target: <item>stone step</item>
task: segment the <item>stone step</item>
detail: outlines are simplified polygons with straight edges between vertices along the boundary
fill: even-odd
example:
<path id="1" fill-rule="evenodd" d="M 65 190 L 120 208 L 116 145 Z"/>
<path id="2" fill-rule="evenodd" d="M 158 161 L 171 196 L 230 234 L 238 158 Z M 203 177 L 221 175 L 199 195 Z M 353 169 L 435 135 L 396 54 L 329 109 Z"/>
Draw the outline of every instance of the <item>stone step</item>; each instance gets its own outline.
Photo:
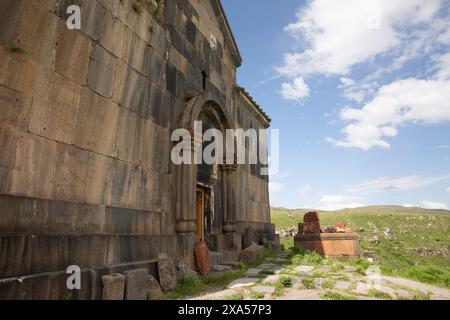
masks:
<path id="1" fill-rule="evenodd" d="M 236 262 L 238 260 L 237 257 L 236 253 L 232 251 L 225 251 L 222 253 L 223 257 L 223 264 L 231 263 L 232 262 Z"/>
<path id="2" fill-rule="evenodd" d="M 210 261 L 211 267 L 213 267 L 217 265 L 223 265 L 223 254 L 219 252 L 210 252 Z"/>
<path id="3" fill-rule="evenodd" d="M 221 265 L 216 265 L 212 267 L 212 271 L 218 272 L 222 272 L 231 271 L 232 269 L 232 267 L 231 266 Z"/>

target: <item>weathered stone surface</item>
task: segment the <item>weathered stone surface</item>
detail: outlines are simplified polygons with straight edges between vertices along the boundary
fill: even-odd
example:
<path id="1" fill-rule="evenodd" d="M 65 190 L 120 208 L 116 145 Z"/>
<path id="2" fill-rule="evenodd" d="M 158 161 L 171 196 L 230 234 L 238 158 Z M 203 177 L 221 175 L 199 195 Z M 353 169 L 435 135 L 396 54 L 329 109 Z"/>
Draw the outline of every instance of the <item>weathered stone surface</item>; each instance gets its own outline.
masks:
<path id="1" fill-rule="evenodd" d="M 46 8 L 36 1 L 25 1 L 23 0 L 17 1 L 6 0 L 1 2 L 0 13 L 0 19 L 1 23 L 0 30 L 0 44 L 8 48 L 11 48 L 20 52 L 25 52 L 31 56 L 34 61 L 38 61 L 47 67 L 53 66 L 54 58 L 54 50 L 57 31 L 58 18 Z"/>
<path id="2" fill-rule="evenodd" d="M 263 282 L 266 283 L 272 284 L 276 283 L 280 280 L 281 276 L 279 275 L 270 275 L 263 279 Z"/>
<path id="3" fill-rule="evenodd" d="M 244 287 L 253 286 L 259 280 L 255 278 L 240 278 L 242 279 L 238 279 L 230 283 L 227 287 L 231 289 L 235 289 Z"/>
<path id="4" fill-rule="evenodd" d="M 75 126 L 80 96 L 80 86 L 66 78 L 58 74 L 40 67 L 34 90 L 29 129 L 32 133 L 69 144 L 73 144 Z"/>
<path id="5" fill-rule="evenodd" d="M 125 273 L 126 277 L 126 281 L 125 300 L 146 300 L 148 295 L 148 269 L 136 269 L 134 270 L 130 270 Z"/>
<path id="6" fill-rule="evenodd" d="M 76 83 L 84 85 L 86 82 L 87 71 L 88 69 L 91 46 L 91 41 L 79 31 L 73 30 L 69 30 L 63 21 L 59 21 L 58 30 L 55 61 L 54 70 L 70 79 Z"/>
<path id="7" fill-rule="evenodd" d="M 114 274 L 112 275 L 102 276 L 103 291 L 102 298 L 104 300 L 124 300 L 125 286 L 125 276 L 121 274 Z"/>
<path id="8" fill-rule="evenodd" d="M 255 246 L 257 245 L 246 248 L 242 251 L 241 255 L 241 259 L 244 263 L 249 264 L 250 264 L 254 263 L 257 259 L 263 255 L 264 248 L 261 246 Z"/>
<path id="9" fill-rule="evenodd" d="M 76 133 L 74 143 L 78 146 L 104 155 L 113 156 L 116 152 L 116 141 L 120 109 L 117 105 L 84 87 L 81 93 L 81 98 L 78 111 L 78 115 L 76 123 Z"/>
<path id="10" fill-rule="evenodd" d="M 210 252 L 210 254 L 211 266 L 222 265 L 223 261 L 223 257 L 222 253 L 216 252 Z"/>
<path id="11" fill-rule="evenodd" d="M 297 272 L 303 273 L 307 273 L 312 272 L 312 271 L 314 268 L 313 266 L 301 265 L 299 266 L 297 266 L 294 270 Z"/>
<path id="12" fill-rule="evenodd" d="M 147 279 L 147 285 L 148 295 L 148 299 L 155 299 L 163 295 L 163 292 L 160 285 L 156 279 L 156 278 L 151 275 L 149 275 Z"/>
<path id="13" fill-rule="evenodd" d="M 250 270 L 249 268 L 245 274 L 245 276 L 250 278 L 254 278 L 258 277 L 260 272 L 264 270 L 262 269 L 250 268 Z"/>
<path id="14" fill-rule="evenodd" d="M 232 269 L 232 267 L 230 266 L 220 265 L 216 265 L 212 267 L 212 271 L 218 272 L 222 272 L 231 271 Z"/>
<path id="15" fill-rule="evenodd" d="M 177 282 L 176 271 L 174 265 L 169 256 L 165 253 L 160 253 L 158 256 L 158 267 L 160 282 L 162 289 L 166 292 L 170 291 L 175 289 Z"/>
<path id="16" fill-rule="evenodd" d="M 258 293 L 265 294 L 273 294 L 275 291 L 275 287 L 269 286 L 256 286 L 251 289 L 251 290 Z"/>
<path id="17" fill-rule="evenodd" d="M 346 290 L 350 289 L 350 288 L 352 284 L 350 281 L 337 281 L 334 288 L 338 290 Z"/>
<path id="18" fill-rule="evenodd" d="M 115 75 L 116 71 L 117 61 L 111 54 L 101 47 L 96 44 L 91 54 L 90 61 L 88 69 L 88 73 L 87 84 L 91 89 L 106 98 L 111 98 L 113 94 L 114 82 Z"/>
<path id="19" fill-rule="evenodd" d="M 308 234 L 312 233 L 313 234 L 317 233 L 321 233 L 321 229 L 320 222 L 319 214 L 316 212 L 309 212 L 304 215 L 303 231 L 303 233 Z"/>

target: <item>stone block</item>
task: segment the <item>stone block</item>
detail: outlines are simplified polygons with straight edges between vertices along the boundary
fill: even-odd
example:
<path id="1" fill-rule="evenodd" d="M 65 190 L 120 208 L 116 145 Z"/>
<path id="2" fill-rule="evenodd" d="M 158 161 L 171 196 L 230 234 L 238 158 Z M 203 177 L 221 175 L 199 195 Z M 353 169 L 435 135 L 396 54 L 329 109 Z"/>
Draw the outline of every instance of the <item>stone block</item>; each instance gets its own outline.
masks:
<path id="1" fill-rule="evenodd" d="M 163 295 L 163 292 L 160 285 L 156 279 L 151 275 L 149 275 L 147 279 L 147 287 L 148 299 L 154 299 L 158 298 Z"/>
<path id="2" fill-rule="evenodd" d="M 63 21 L 58 21 L 58 31 L 55 62 L 54 69 L 56 72 L 65 76 L 78 84 L 85 85 L 91 50 L 91 40 L 77 30 L 69 30 Z"/>
<path id="3" fill-rule="evenodd" d="M 90 61 L 88 69 L 88 76 L 87 83 L 89 87 L 94 91 L 103 96 L 110 99 L 113 95 L 114 82 L 116 71 L 116 67 L 117 63 L 116 58 L 100 46 L 96 45 L 93 50 L 91 54 Z"/>
<path id="4" fill-rule="evenodd" d="M 150 47 L 148 51 L 146 62 L 146 68 L 144 74 L 151 80 L 162 88 L 164 88 L 165 84 L 164 81 L 166 76 L 165 71 L 166 73 L 166 62 L 163 53 Z"/>
<path id="5" fill-rule="evenodd" d="M 150 92 L 151 84 L 149 80 L 121 61 L 118 65 L 114 87 L 114 101 L 127 109 L 134 112 L 143 118 L 149 119 Z"/>
<path id="6" fill-rule="evenodd" d="M 255 292 L 263 294 L 271 294 L 275 293 L 276 288 L 271 286 L 256 286 L 251 289 L 254 293 Z"/>
<path id="7" fill-rule="evenodd" d="M 264 270 L 262 269 L 254 268 L 250 268 L 250 270 L 249 268 L 245 274 L 246 277 L 251 278 L 256 278 L 260 275 L 258 274 Z"/>
<path id="8" fill-rule="evenodd" d="M 227 288 L 231 289 L 235 289 L 252 286 L 256 284 L 259 280 L 260 279 L 252 278 L 240 278 L 242 279 L 238 279 L 230 283 L 227 287 Z"/>
<path id="9" fill-rule="evenodd" d="M 176 288 L 177 282 L 176 270 L 174 265 L 172 261 L 169 256 L 165 253 L 160 253 L 158 256 L 158 269 L 160 281 L 161 286 L 165 293 L 173 290 Z"/>
<path id="10" fill-rule="evenodd" d="M 264 247 L 260 246 L 255 246 L 257 245 L 246 248 L 242 251 L 241 255 L 241 259 L 244 263 L 248 264 L 252 264 L 255 263 L 258 258 L 263 256 Z"/>
<path id="11" fill-rule="evenodd" d="M 0 44 L 8 48 L 25 52 L 31 56 L 33 60 L 47 67 L 51 67 L 54 62 L 54 51 L 56 40 L 58 18 L 46 8 L 36 1 L 21 1 L 4 0 L 0 6 L 0 19 L 1 23 L 0 30 Z"/>
<path id="12" fill-rule="evenodd" d="M 120 110 L 118 106 L 87 88 L 83 87 L 81 91 L 81 96 L 76 126 L 75 144 L 84 149 L 91 150 L 95 152 L 109 156 L 113 156 L 116 151 L 116 140 Z"/>
<path id="13" fill-rule="evenodd" d="M 2 86 L 0 86 L 0 124 L 8 123 L 8 124 L 24 128 L 26 127 L 26 121 L 28 117 L 25 110 L 26 106 L 23 97 L 22 93 Z"/>
<path id="14" fill-rule="evenodd" d="M 212 267 L 217 265 L 221 265 L 223 262 L 223 257 L 222 253 L 216 252 L 210 252 L 210 264 Z"/>
<path id="15" fill-rule="evenodd" d="M 125 298 L 127 300 L 146 300 L 148 295 L 148 269 L 136 269 L 134 270 L 130 270 L 125 272 L 126 277 Z"/>
<path id="16" fill-rule="evenodd" d="M 125 286 L 125 276 L 121 274 L 114 274 L 112 275 L 102 276 L 103 291 L 102 296 L 102 300 L 124 300 Z"/>
<path id="17" fill-rule="evenodd" d="M 103 14 L 98 22 L 97 32 L 99 40 L 99 44 L 104 48 L 117 57 L 121 57 L 125 27 L 122 21 L 121 21 L 108 10 L 104 10 Z"/>
<path id="18" fill-rule="evenodd" d="M 232 269 L 232 267 L 231 266 L 221 265 L 216 265 L 212 267 L 212 271 L 217 272 L 222 272 L 231 271 Z"/>
<path id="19" fill-rule="evenodd" d="M 122 108 L 119 112 L 118 125 L 118 129 L 116 141 L 117 149 L 118 154 L 117 155 L 119 159 L 138 164 L 139 162 L 140 141 L 141 137 L 140 132 L 145 127 L 145 122 L 136 114 Z"/>
<path id="20" fill-rule="evenodd" d="M 122 57 L 125 62 L 137 71 L 142 74 L 144 74 L 147 66 L 147 57 L 150 49 L 148 45 L 130 29 L 127 27 L 125 27 L 124 36 L 124 40 L 122 53 Z"/>
<path id="21" fill-rule="evenodd" d="M 74 132 L 80 96 L 80 86 L 58 74 L 40 67 L 33 93 L 33 103 L 32 101 L 29 129 L 32 133 L 69 144 L 73 144 Z"/>

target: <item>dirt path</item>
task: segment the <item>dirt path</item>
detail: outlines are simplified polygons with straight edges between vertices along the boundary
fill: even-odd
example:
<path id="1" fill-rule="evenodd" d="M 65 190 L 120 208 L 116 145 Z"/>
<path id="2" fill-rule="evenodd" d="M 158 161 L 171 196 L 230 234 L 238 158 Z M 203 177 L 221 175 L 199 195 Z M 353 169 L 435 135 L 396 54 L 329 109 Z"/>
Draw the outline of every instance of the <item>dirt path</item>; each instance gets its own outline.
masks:
<path id="1" fill-rule="evenodd" d="M 356 267 L 344 262 L 329 261 L 325 260 L 319 264 L 309 263 L 299 264 L 293 263 L 289 252 L 282 252 L 268 258 L 260 266 L 247 270 L 246 277 L 234 281 L 228 284 L 227 288 L 195 298 L 195 300 L 322 300 L 343 300 L 352 299 L 356 300 L 397 299 L 411 300 L 416 299 L 450 300 L 450 290 L 445 289 L 407 279 L 374 274 L 367 276 Z"/>

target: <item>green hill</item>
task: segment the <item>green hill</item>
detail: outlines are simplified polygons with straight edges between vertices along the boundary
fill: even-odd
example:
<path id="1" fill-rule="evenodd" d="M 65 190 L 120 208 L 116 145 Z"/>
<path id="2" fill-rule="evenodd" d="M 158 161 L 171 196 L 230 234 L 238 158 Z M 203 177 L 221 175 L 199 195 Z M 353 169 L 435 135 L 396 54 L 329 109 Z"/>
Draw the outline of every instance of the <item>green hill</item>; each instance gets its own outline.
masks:
<path id="1" fill-rule="evenodd" d="M 409 208 L 397 206 L 372 206 L 328 212 L 319 211 L 322 226 L 331 225 L 344 221 L 350 227 L 360 236 L 361 253 L 366 257 L 373 257 L 375 263 L 379 264 L 384 273 L 401 276 L 450 288 L 450 211 L 444 210 L 430 210 L 419 208 Z M 281 208 L 272 209 L 272 221 L 276 226 L 277 230 L 293 228 L 297 228 L 298 223 L 302 221 L 304 213 L 312 210 L 304 209 L 292 210 Z M 288 247 L 293 245 L 293 238 L 282 240 Z"/>

